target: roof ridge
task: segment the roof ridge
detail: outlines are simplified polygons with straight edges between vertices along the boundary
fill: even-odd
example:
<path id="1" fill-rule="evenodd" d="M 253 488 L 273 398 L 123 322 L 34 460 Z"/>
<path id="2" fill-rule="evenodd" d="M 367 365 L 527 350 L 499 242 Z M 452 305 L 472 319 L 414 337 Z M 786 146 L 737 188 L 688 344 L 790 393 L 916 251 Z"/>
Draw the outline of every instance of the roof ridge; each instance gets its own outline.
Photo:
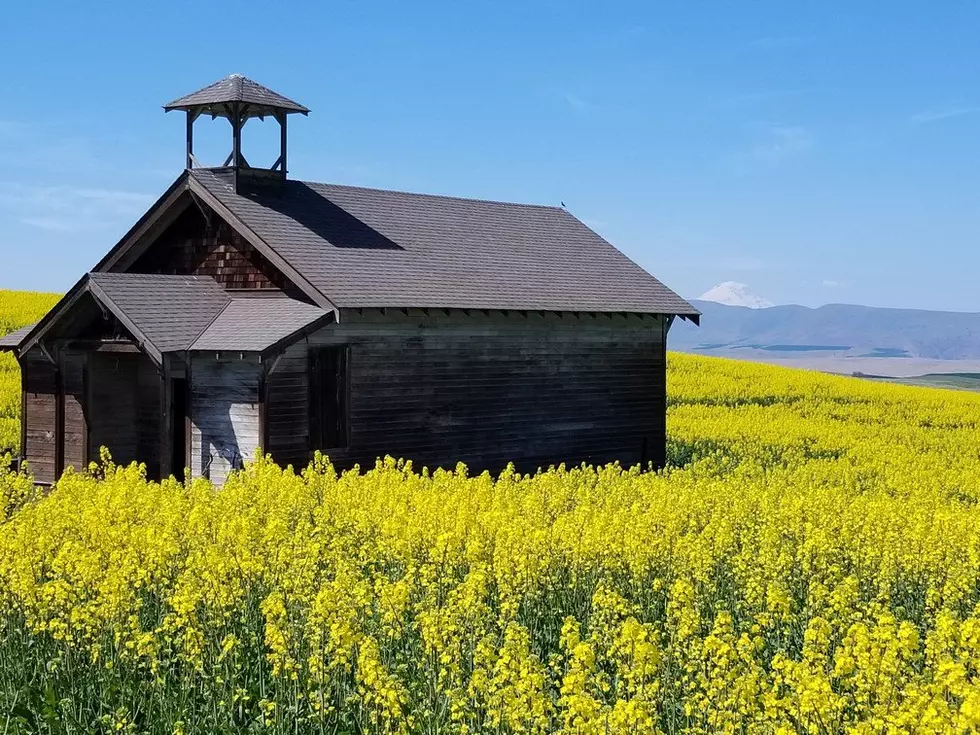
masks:
<path id="1" fill-rule="evenodd" d="M 197 341 L 231 304 L 235 299 L 229 296 L 225 293 L 227 300 L 225 304 L 216 313 L 212 318 L 188 343 L 185 348 L 185 350 L 190 350 Z"/>

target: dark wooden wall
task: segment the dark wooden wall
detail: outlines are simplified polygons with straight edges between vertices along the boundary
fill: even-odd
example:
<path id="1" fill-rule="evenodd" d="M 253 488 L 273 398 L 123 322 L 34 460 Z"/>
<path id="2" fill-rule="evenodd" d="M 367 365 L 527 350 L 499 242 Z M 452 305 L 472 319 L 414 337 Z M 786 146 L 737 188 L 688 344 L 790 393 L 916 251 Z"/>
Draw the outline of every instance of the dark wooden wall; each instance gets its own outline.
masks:
<path id="1" fill-rule="evenodd" d="M 309 365 L 307 357 L 308 348 L 305 342 L 288 350 L 274 363 L 275 367 L 265 378 L 265 413 L 264 418 L 265 450 L 273 455 L 277 462 L 283 466 L 291 464 L 298 469 L 307 465 L 311 456 L 309 406 Z"/>
<path id="2" fill-rule="evenodd" d="M 161 455 L 161 378 L 155 365 L 144 354 L 92 352 L 88 356 L 87 381 L 88 433 L 88 454 L 90 459 L 98 459 L 101 446 L 107 446 L 116 464 L 127 464 L 134 461 L 145 462 L 149 477 L 157 477 L 160 471 Z"/>
<path id="3" fill-rule="evenodd" d="M 52 483 L 56 479 L 57 431 L 57 371 L 55 365 L 46 359 L 40 351 L 32 351 L 21 360 L 21 369 L 23 396 L 23 439 L 22 452 L 27 459 L 36 481 L 42 483 Z"/>
<path id="4" fill-rule="evenodd" d="M 307 300 L 304 294 L 290 282 L 255 249 L 226 223 L 214 214 L 208 221 L 195 205 L 185 210 L 133 265 L 125 269 L 134 273 L 154 273 L 209 276 L 227 289 L 280 290 L 294 298 Z"/>
<path id="5" fill-rule="evenodd" d="M 664 319 L 652 317 L 528 315 L 396 315 L 346 313 L 340 322 L 311 336 L 309 342 L 291 347 L 266 377 L 266 445 L 278 462 L 304 465 L 310 455 L 307 364 L 308 349 L 318 344 L 350 344 L 350 447 L 324 449 L 339 466 L 371 465 L 376 457 L 390 454 L 430 466 L 451 466 L 462 460 L 474 470 L 500 468 L 512 460 L 523 472 L 557 463 L 663 463 L 665 451 L 665 384 Z"/>
<path id="6" fill-rule="evenodd" d="M 60 379 L 63 392 L 62 425 L 63 438 L 62 461 L 63 468 L 73 467 L 77 470 L 84 470 L 90 457 L 88 451 L 88 438 L 85 389 L 86 381 L 86 366 L 87 356 L 83 353 L 68 352 L 61 355 Z"/>

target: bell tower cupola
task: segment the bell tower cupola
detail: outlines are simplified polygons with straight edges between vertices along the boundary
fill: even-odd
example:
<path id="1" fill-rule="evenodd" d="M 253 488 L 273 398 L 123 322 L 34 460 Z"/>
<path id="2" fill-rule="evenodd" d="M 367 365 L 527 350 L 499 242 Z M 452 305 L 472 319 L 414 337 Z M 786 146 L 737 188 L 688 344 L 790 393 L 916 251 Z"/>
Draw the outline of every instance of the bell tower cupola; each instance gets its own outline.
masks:
<path id="1" fill-rule="evenodd" d="M 202 89 L 172 101 L 163 107 L 165 111 L 181 110 L 186 112 L 186 169 L 203 168 L 194 153 L 193 142 L 194 123 L 201 115 L 209 115 L 212 119 L 223 117 L 229 121 L 232 134 L 231 151 L 220 168 L 233 172 L 236 189 L 250 188 L 254 185 L 270 184 L 275 185 L 285 181 L 287 174 L 287 116 L 296 112 L 307 116 L 309 109 L 239 74 L 233 74 Z M 247 122 L 256 118 L 262 121 L 267 117 L 275 119 L 280 125 L 280 154 L 270 168 L 257 168 L 250 165 L 242 151 L 242 129 Z"/>

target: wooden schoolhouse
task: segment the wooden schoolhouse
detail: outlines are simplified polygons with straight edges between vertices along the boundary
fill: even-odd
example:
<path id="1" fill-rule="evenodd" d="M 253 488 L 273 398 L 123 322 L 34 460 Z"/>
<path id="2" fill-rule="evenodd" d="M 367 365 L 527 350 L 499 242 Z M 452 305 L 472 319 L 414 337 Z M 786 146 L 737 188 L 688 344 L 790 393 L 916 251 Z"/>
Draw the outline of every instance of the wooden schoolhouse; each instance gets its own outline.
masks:
<path id="1" fill-rule="evenodd" d="M 557 463 L 664 463 L 666 440 L 666 342 L 674 318 L 699 319 L 699 312 L 562 207 L 507 203 L 299 181 L 287 177 L 287 121 L 307 108 L 242 76 L 233 75 L 164 106 L 186 114 L 186 167 L 164 194 L 40 322 L 0 339 L 0 348 L 14 352 L 22 370 L 22 453 L 39 483 L 52 483 L 66 467 L 82 468 L 106 446 L 117 462 L 143 461 L 151 477 L 189 473 L 219 482 L 261 448 L 282 464 L 305 465 L 319 448 L 341 467 L 364 466 L 385 455 L 411 458 L 418 467 L 453 466 L 461 460 L 475 470 L 501 468 L 511 461 L 524 472 Z M 204 116 L 229 120 L 232 148 L 222 167 L 201 167 L 194 153 L 194 122 Z M 242 128 L 258 118 L 281 128 L 279 157 L 269 169 L 250 165 L 242 151 Z"/>

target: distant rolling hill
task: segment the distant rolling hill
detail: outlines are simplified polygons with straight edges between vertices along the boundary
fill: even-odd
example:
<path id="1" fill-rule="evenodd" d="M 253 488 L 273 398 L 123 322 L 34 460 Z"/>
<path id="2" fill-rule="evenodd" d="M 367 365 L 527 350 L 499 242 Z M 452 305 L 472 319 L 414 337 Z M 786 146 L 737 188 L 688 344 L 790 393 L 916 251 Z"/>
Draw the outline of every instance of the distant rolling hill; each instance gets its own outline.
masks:
<path id="1" fill-rule="evenodd" d="M 867 307 L 854 305 L 832 304 L 813 309 L 800 306 L 778 306 L 754 309 L 694 299 L 693 303 L 703 314 L 700 327 L 678 320 L 669 333 L 669 348 L 675 350 L 738 357 L 741 351 L 754 353 L 754 360 L 769 354 L 776 358 L 803 357 L 815 359 L 824 357 L 845 358 L 922 358 L 930 360 L 980 360 L 980 313 L 965 313 Z"/>

